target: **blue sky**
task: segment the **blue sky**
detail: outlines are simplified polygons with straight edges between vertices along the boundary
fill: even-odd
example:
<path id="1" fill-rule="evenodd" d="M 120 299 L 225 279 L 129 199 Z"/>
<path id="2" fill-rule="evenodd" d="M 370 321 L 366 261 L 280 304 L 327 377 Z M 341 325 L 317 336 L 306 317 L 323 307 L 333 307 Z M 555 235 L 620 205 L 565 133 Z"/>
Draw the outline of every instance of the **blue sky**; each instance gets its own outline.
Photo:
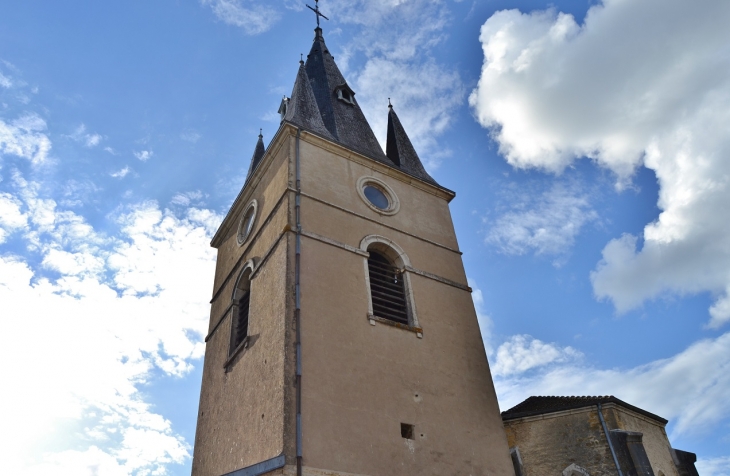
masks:
<path id="1" fill-rule="evenodd" d="M 435 180 L 458 193 L 451 209 L 503 410 L 531 395 L 611 394 L 669 419 L 668 433 L 674 447 L 698 453 L 701 475 L 730 475 L 730 230 L 726 209 L 730 201 L 730 32 L 730 6 L 724 2 L 667 0 L 537 1 L 322 0 L 325 38 L 380 140 L 384 142 L 388 96 Z M 0 324 L 5 341 L 0 351 L 0 377 L 7 385 L 0 414 L 0 457 L 10 474 L 189 475 L 215 253 L 208 241 L 241 187 L 260 127 L 267 143 L 277 129 L 279 100 L 292 89 L 300 54 L 310 50 L 315 17 L 299 1 L 187 0 L 120 2 L 26 0 L 0 3 Z"/>

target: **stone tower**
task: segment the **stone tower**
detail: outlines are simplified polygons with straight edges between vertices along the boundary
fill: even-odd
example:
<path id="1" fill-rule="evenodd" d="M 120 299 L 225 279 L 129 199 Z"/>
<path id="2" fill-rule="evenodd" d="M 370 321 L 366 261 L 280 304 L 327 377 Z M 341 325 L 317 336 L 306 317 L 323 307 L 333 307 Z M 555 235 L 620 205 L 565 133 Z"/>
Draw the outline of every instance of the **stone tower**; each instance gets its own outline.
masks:
<path id="1" fill-rule="evenodd" d="M 218 251 L 193 460 L 193 476 L 288 474 L 344 476 L 483 475 L 513 476 L 514 473 L 489 369 L 448 206 L 455 195 L 427 174 L 393 108 L 389 106 L 387 146 L 384 153 L 330 52 L 318 27 L 306 62 L 301 62 L 292 93 L 280 103 L 281 125 L 266 149 L 260 135 L 245 184 L 211 243 Z"/>

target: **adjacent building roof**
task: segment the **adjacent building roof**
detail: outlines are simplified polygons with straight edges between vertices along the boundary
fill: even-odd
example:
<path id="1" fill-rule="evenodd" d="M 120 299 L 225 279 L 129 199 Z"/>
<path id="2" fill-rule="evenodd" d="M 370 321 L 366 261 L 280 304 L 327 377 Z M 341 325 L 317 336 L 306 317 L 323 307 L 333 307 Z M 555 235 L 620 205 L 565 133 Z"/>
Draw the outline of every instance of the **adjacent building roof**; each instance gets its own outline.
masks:
<path id="1" fill-rule="evenodd" d="M 503 421 L 511 420 L 526 417 L 594 406 L 600 403 L 601 404 L 613 403 L 653 419 L 665 425 L 669 421 L 649 412 L 629 404 L 613 396 L 532 396 L 519 404 L 501 413 Z"/>
<path id="2" fill-rule="evenodd" d="M 265 147 L 263 141 L 263 136 L 261 132 L 260 132 L 256 146 L 251 160 L 249 169 L 246 177 L 246 181 L 247 181 L 260 162 L 263 157 L 265 153 Z"/>

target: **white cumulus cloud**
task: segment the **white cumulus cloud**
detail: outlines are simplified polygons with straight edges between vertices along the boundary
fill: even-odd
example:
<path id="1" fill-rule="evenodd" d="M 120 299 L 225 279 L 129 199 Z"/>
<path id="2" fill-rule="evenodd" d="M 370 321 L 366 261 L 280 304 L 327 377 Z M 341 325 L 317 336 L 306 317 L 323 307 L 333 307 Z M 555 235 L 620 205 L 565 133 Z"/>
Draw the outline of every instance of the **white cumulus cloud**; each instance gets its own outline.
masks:
<path id="1" fill-rule="evenodd" d="M 556 349 L 543 349 L 542 342 L 532 351 L 532 344 L 515 338 L 505 344 L 505 351 L 511 373 L 495 371 L 495 384 L 502 409 L 506 410 L 532 395 L 613 395 L 625 401 L 659 415 L 676 423 L 674 431 L 678 433 L 709 430 L 725 424 L 730 417 L 730 374 L 726 371 L 730 364 L 730 332 L 717 338 L 698 341 L 683 351 L 673 356 L 629 369 L 601 369 L 570 360 L 569 355 L 564 358 L 564 364 L 543 367 L 532 373 L 522 373 L 524 369 L 534 368 L 533 361 L 540 362 L 542 357 L 553 358 L 553 362 L 560 362 L 560 352 Z M 511 365 L 514 355 L 526 355 L 530 358 L 522 365 Z M 499 365 L 499 358 L 493 369 Z"/>
<path id="2" fill-rule="evenodd" d="M 27 215 L 21 210 L 22 202 L 12 195 L 7 193 L 0 193 L 0 244 L 2 244 L 9 235 L 15 231 L 24 227 L 27 225 Z"/>
<path id="3" fill-rule="evenodd" d="M 494 363 L 491 368 L 494 375 L 503 377 L 522 373 L 529 370 L 555 363 L 562 363 L 575 360 L 581 357 L 582 353 L 571 347 L 561 347 L 553 343 L 546 343 L 527 335 L 516 335 L 500 345 L 496 352 Z"/>
<path id="4" fill-rule="evenodd" d="M 20 257 L 0 248 L 0 300 L 3 304 L 0 326 L 2 335 L 25 337 L 9 339 L 0 347 L 0 360 L 11 363 L 23 354 L 23 365 L 1 365 L 0 380 L 14 383 L 3 394 L 3 404 L 0 410 L 0 456 L 6 473 L 20 476 L 51 473 L 65 475 L 90 474 L 117 475 L 140 474 L 165 474 L 167 465 L 184 462 L 190 455 L 191 446 L 178 435 L 170 422 L 154 410 L 138 386 L 158 375 L 184 376 L 203 352 L 202 338 L 207 330 L 209 287 L 215 264 L 215 252 L 207 245 L 213 230 L 222 217 L 208 210 L 190 209 L 180 215 L 162 209 L 154 202 L 140 203 L 117 212 L 111 218 L 118 231 L 109 236 L 98 232 L 82 217 L 59 207 L 54 200 L 39 195 L 42 187 L 17 175 L 13 179 L 14 192 L 0 195 L 2 211 L 2 227 L 13 227 L 27 243 L 28 257 Z M 34 351 L 28 352 L 29 338 Z"/>
<path id="5" fill-rule="evenodd" d="M 606 0 L 590 9 L 580 26 L 571 15 L 550 10 L 525 14 L 515 10 L 497 12 L 482 26 L 480 39 L 486 56 L 478 86 L 469 98 L 478 121 L 490 130 L 507 162 L 518 168 L 537 168 L 558 172 L 577 159 L 586 156 L 617 174 L 619 188 L 629 181 L 634 170 L 642 165 L 654 171 L 660 186 L 658 205 L 662 212 L 655 222 L 647 224 L 641 237 L 627 235 L 610 242 L 603 251 L 603 259 L 591 276 L 596 297 L 612 300 L 619 312 L 639 306 L 643 301 L 668 293 L 710 292 L 717 298 L 711 309 L 710 325 L 717 328 L 730 320 L 730 221 L 724 218 L 730 198 L 730 135 L 726 132 L 730 117 L 730 28 L 730 3 L 704 1 L 697 4 L 678 0 L 650 0 L 639 2 Z"/>

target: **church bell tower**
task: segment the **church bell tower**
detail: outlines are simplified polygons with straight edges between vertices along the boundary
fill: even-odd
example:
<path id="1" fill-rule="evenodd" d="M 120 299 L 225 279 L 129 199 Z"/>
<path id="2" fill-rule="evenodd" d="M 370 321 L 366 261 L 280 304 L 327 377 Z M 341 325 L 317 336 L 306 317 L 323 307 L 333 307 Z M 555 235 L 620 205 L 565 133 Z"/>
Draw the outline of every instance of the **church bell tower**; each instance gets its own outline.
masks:
<path id="1" fill-rule="evenodd" d="M 426 172 L 392 106 L 388 110 L 387 146 L 385 154 L 359 107 L 355 94 L 338 69 L 318 25 L 310 52 L 300 65 L 290 98 L 281 101 L 281 125 L 266 148 L 260 134 L 244 186 L 211 242 L 218 251 L 193 460 L 192 476 L 306 475 L 311 476 L 514 476 L 496 396 L 448 206 L 456 194 L 438 183 Z"/>

